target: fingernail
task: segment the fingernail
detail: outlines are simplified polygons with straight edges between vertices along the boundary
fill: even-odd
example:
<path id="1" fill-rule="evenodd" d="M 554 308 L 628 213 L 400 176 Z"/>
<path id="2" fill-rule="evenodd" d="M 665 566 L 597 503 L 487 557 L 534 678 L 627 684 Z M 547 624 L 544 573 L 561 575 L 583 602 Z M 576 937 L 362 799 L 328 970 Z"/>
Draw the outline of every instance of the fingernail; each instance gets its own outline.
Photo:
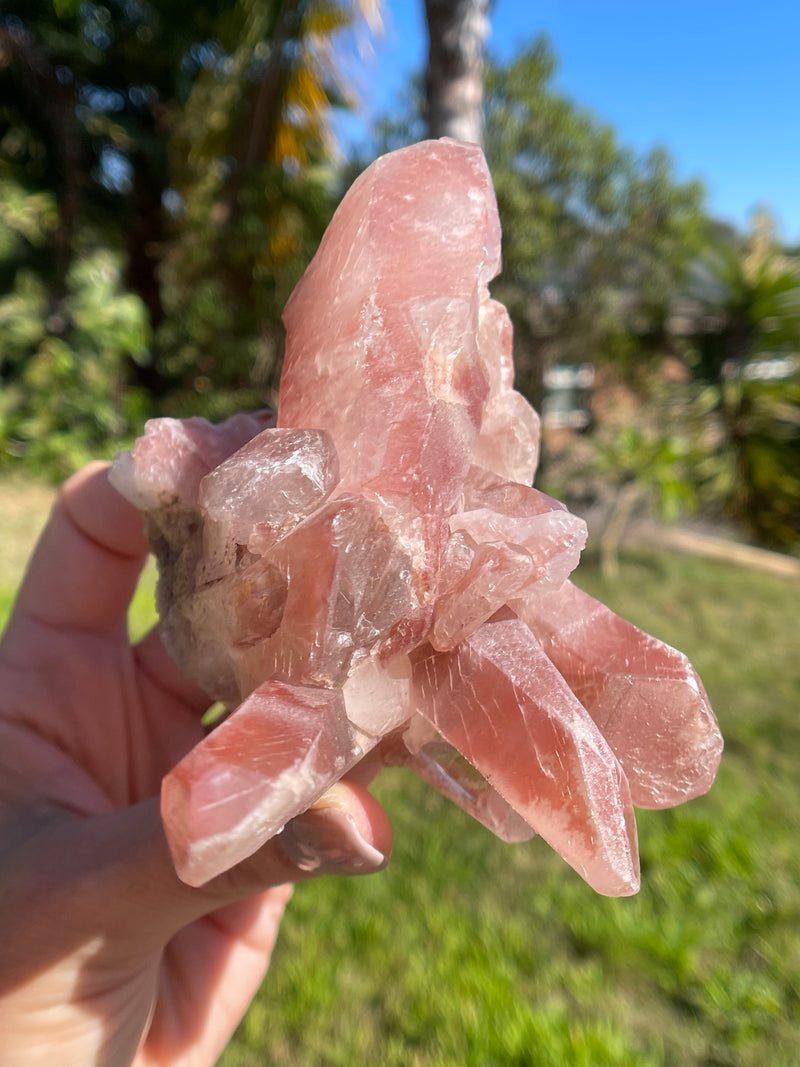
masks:
<path id="1" fill-rule="evenodd" d="M 295 818 L 286 826 L 277 839 L 286 855 L 295 866 L 306 872 L 370 873 L 380 870 L 388 861 L 388 857 L 376 848 L 362 835 L 353 816 L 330 798 L 325 798 L 307 812 Z"/>

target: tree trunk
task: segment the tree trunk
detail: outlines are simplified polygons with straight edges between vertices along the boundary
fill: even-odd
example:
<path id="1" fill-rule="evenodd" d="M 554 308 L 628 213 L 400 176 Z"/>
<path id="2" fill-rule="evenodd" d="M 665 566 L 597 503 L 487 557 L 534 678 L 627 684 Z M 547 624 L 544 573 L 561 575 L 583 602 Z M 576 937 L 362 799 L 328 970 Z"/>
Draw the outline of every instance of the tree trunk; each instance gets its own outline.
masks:
<path id="1" fill-rule="evenodd" d="M 426 83 L 429 135 L 433 138 L 445 136 L 479 144 L 483 143 L 483 50 L 489 27 L 488 13 L 490 0 L 425 0 L 425 5 L 429 39 L 429 53 Z"/>

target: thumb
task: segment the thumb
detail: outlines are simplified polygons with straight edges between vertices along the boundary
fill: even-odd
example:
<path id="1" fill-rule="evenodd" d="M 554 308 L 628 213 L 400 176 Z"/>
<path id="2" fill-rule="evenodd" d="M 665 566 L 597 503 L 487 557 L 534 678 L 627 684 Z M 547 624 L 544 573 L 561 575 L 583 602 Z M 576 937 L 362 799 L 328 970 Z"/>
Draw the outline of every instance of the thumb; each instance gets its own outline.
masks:
<path id="1" fill-rule="evenodd" d="M 341 781 L 248 859 L 197 889 L 184 884 L 177 876 L 163 830 L 157 797 L 125 809 L 86 818 L 45 812 L 21 834 L 11 862 L 4 864 L 3 884 L 4 906 L 0 913 L 0 941 L 4 946 L 3 987 L 21 984 L 56 961 L 70 957 L 81 946 L 103 946 L 103 959 L 124 967 L 152 957 L 181 929 L 203 916 L 271 888 L 329 873 L 358 874 L 380 870 L 388 861 L 393 840 L 388 819 L 378 802 L 362 787 Z M 35 907 L 35 923 L 19 923 L 14 916 L 30 913 Z"/>
<path id="2" fill-rule="evenodd" d="M 104 898 L 127 900 L 127 911 L 141 916 L 142 935 L 167 938 L 190 922 L 221 907 L 277 886 L 329 873 L 364 874 L 378 871 L 387 864 L 392 848 L 392 833 L 387 814 L 370 793 L 355 783 L 341 781 L 329 789 L 309 810 L 298 816 L 253 855 L 200 887 L 192 887 L 179 880 L 168 848 L 156 799 L 102 818 L 110 824 L 104 828 L 103 867 Z M 110 826 L 118 820 L 127 822 L 124 834 L 121 825 Z"/>

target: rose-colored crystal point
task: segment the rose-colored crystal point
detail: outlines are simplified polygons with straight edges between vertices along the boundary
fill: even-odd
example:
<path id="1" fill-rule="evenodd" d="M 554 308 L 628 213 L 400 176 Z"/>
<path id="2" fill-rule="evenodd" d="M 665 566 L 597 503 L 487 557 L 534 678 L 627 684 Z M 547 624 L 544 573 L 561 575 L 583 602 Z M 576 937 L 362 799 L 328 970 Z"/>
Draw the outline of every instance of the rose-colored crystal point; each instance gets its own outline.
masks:
<path id="1" fill-rule="evenodd" d="M 545 654 L 525 623 L 505 610 L 450 652 L 436 652 L 429 645 L 411 654 L 417 708 L 543 838 L 599 892 L 617 897 L 638 891 L 639 880 L 635 822 L 626 776 L 599 730 Z"/>
<path id="2" fill-rule="evenodd" d="M 429 720 L 415 712 L 404 726 L 390 734 L 380 743 L 378 754 L 381 764 L 406 767 L 506 842 L 523 842 L 534 836 L 535 831 L 468 760 L 440 734 Z"/>
<path id="3" fill-rule="evenodd" d="M 408 499 L 420 513 L 446 512 L 456 505 L 473 452 L 489 388 L 478 344 L 480 304 L 489 300 L 487 285 L 500 268 L 500 229 L 491 178 L 480 148 L 445 139 L 416 145 L 376 161 L 351 187 L 284 311 L 287 339 L 279 409 L 279 426 L 322 428 L 331 434 L 342 464 L 342 490 Z"/>
<path id="4" fill-rule="evenodd" d="M 439 587 L 429 640 L 438 651 L 451 649 L 508 602 L 523 595 L 540 596 L 561 585 L 578 563 L 587 535 L 585 522 L 569 513 L 563 505 L 529 486 L 513 483 L 481 468 L 472 467 L 466 481 L 460 510 L 449 518 L 450 538 L 445 546 L 439 573 Z"/>
<path id="5" fill-rule="evenodd" d="M 538 415 L 526 399 L 514 389 L 513 340 L 513 329 L 506 307 L 494 300 L 486 300 L 480 306 L 478 346 L 489 385 L 489 395 L 485 406 L 473 459 L 474 464 L 500 475 L 504 479 L 529 485 L 533 482 L 539 456 L 540 422 Z"/>
<path id="6" fill-rule="evenodd" d="M 419 604 L 408 576 L 411 562 L 387 527 L 375 502 L 359 496 L 339 496 L 327 503 L 275 544 L 272 550 L 250 567 L 254 573 L 268 572 L 285 589 L 281 617 L 273 631 L 254 635 L 248 647 L 241 647 L 239 657 L 239 686 L 245 694 L 267 676 L 314 685 L 343 686 L 359 653 L 366 653 L 388 639 L 402 619 L 417 610 Z"/>
<path id="7" fill-rule="evenodd" d="M 593 597 L 569 582 L 544 599 L 531 599 L 514 605 L 536 634 L 553 663 L 592 716 L 627 773 L 635 805 L 646 808 L 671 807 L 705 793 L 712 784 L 720 762 L 723 744 L 718 725 L 702 683 L 685 655 L 625 621 Z"/>
<path id="8" fill-rule="evenodd" d="M 203 477 L 198 489 L 197 502 L 207 528 L 207 538 L 215 532 L 221 542 L 245 545 L 254 553 L 262 555 L 283 536 L 325 502 L 339 482 L 338 457 L 329 435 L 319 430 L 270 429 L 250 439 Z"/>
<path id="9" fill-rule="evenodd" d="M 362 743 L 346 717 L 344 697 L 340 690 L 298 686 L 270 680 L 257 688 L 235 711 L 190 752 L 164 780 L 162 788 L 162 815 L 168 840 L 179 877 L 190 885 L 200 885 L 246 858 L 284 826 L 287 820 L 308 808 L 322 793 L 363 755 Z"/>
<path id="10" fill-rule="evenodd" d="M 162 817 L 176 869 L 181 879 L 191 885 L 201 885 L 254 853 L 295 815 L 304 811 L 372 749 L 380 738 L 409 719 L 411 713 L 411 667 L 405 657 L 382 666 L 369 656 L 354 668 L 343 689 L 301 686 L 273 679 L 260 685 L 230 715 L 187 754 L 162 782 Z"/>

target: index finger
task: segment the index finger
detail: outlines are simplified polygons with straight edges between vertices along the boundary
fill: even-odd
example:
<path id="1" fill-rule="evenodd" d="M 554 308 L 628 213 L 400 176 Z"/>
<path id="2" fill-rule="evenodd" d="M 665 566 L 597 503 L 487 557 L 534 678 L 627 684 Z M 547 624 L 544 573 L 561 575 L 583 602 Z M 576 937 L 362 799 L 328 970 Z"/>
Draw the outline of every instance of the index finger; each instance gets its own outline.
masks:
<path id="1" fill-rule="evenodd" d="M 128 608 L 149 550 L 140 513 L 113 488 L 108 479 L 109 463 L 95 462 L 83 468 L 64 483 L 58 495 L 50 517 L 31 560 L 19 593 L 15 610 L 49 626 L 95 631 L 108 629 L 125 622 Z"/>

